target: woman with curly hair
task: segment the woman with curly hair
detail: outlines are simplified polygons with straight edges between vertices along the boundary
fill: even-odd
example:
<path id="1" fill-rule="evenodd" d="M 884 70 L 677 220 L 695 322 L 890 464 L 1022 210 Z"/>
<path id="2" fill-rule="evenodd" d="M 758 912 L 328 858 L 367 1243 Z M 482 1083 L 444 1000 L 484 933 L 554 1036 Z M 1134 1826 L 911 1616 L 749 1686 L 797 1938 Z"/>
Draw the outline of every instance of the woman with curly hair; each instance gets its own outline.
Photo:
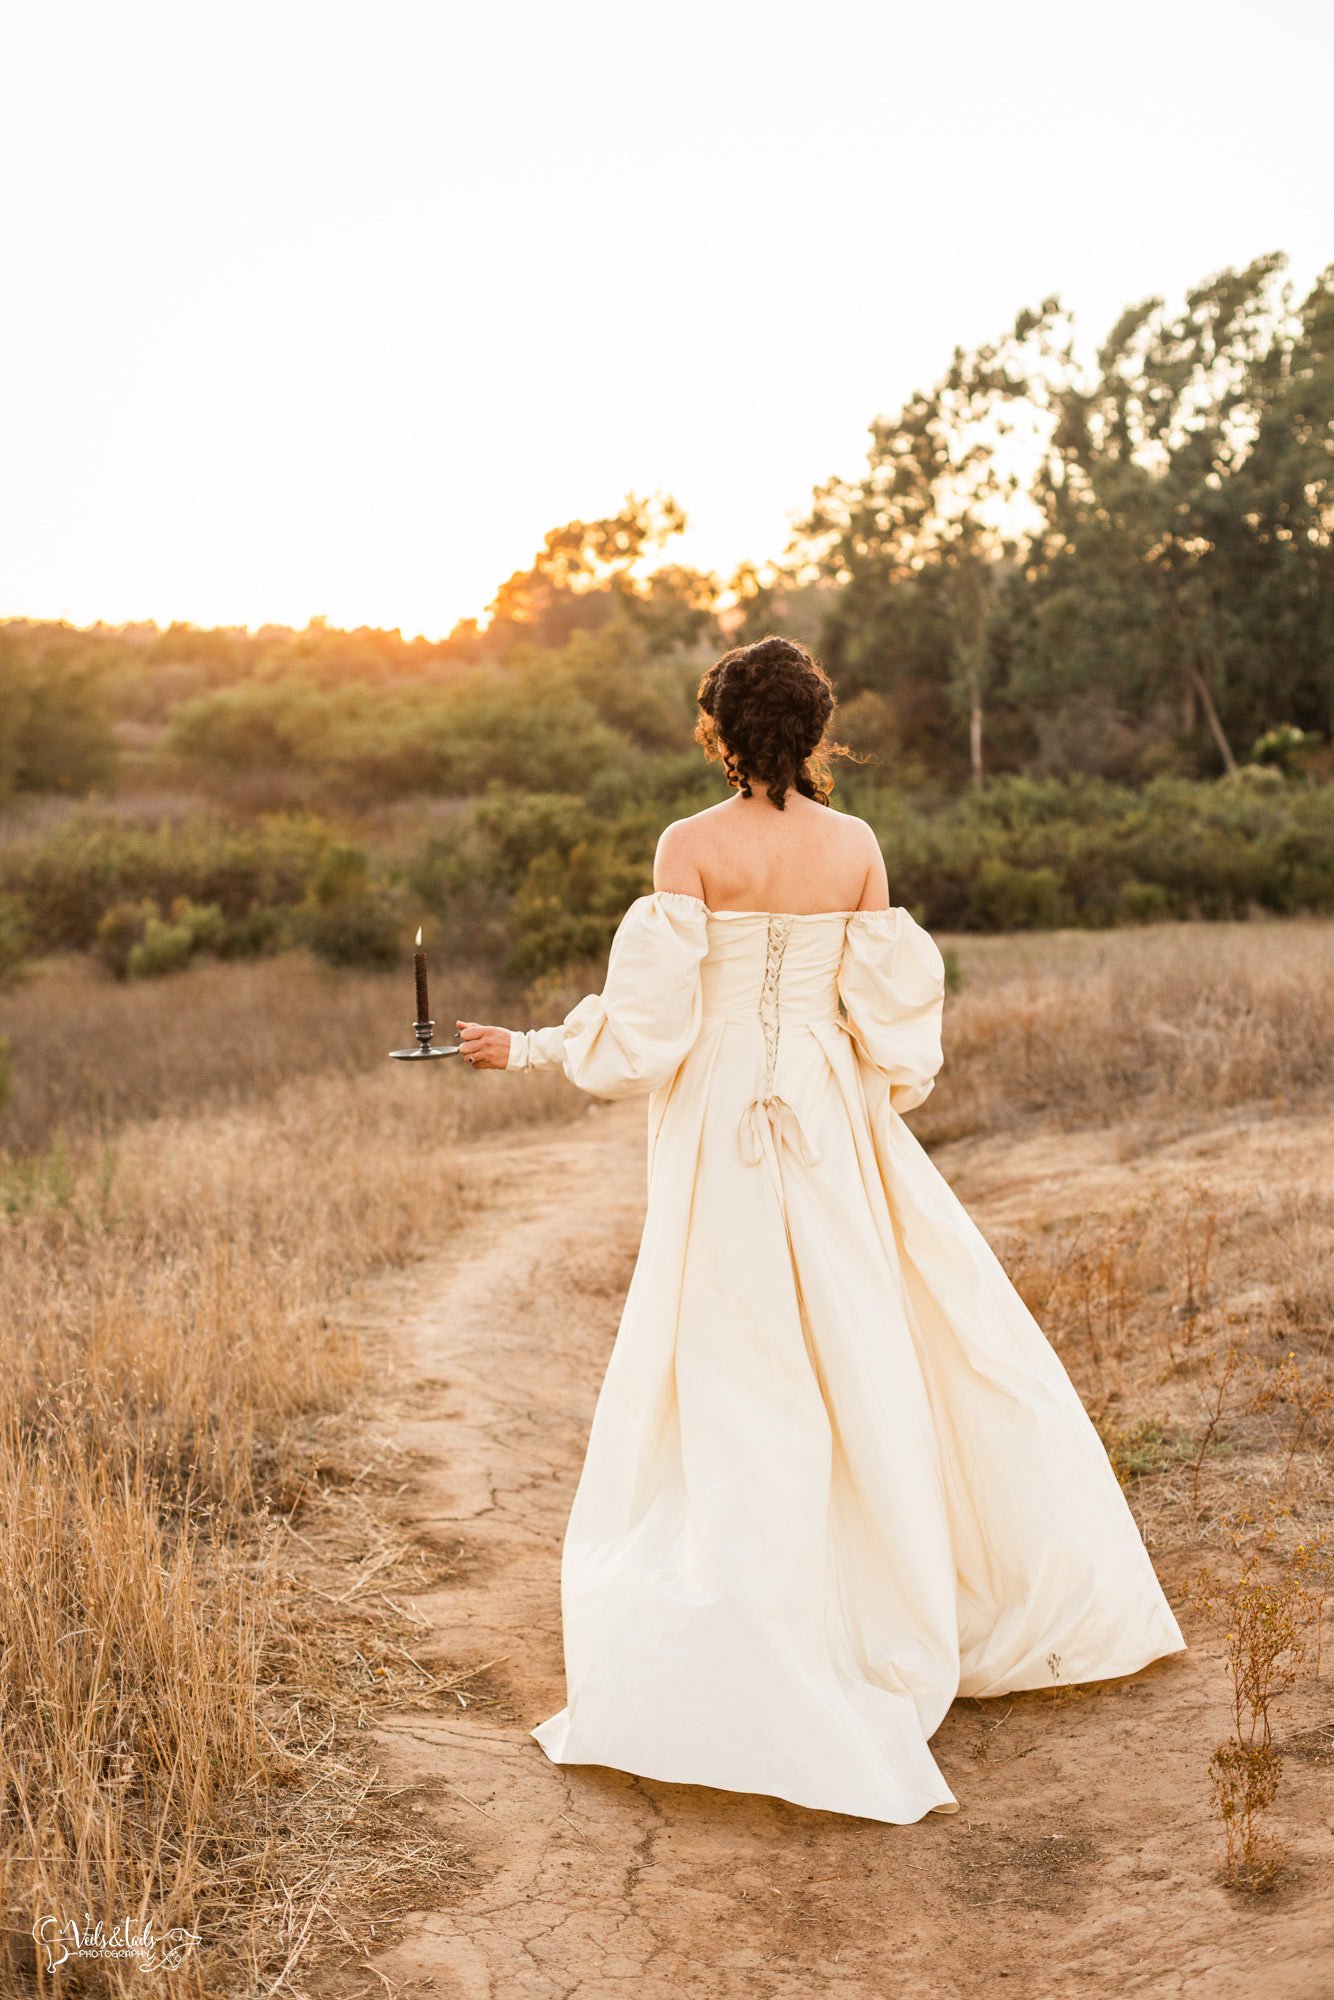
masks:
<path id="1" fill-rule="evenodd" d="M 1062 1364 L 980 1233 L 904 1121 L 929 1093 L 942 1060 L 943 957 L 930 935 L 890 899 L 884 860 L 871 827 L 829 807 L 834 691 L 819 663 L 797 642 L 773 636 L 726 653 L 701 679 L 697 739 L 725 767 L 731 798 L 665 829 L 657 847 L 653 892 L 631 904 L 614 938 L 605 984 L 555 1026 L 521 1032 L 460 1021 L 461 1050 L 475 1069 L 557 1067 L 596 1097 L 648 1094 L 648 1202 L 638 1259 L 599 1396 L 564 1542 L 561 1580 L 567 1704 L 530 1732 L 552 1760 L 752 1793 L 897 1824 L 959 1805 L 928 1746 L 954 1699 L 1127 1675 L 1185 1644 L 1104 1448 Z"/>

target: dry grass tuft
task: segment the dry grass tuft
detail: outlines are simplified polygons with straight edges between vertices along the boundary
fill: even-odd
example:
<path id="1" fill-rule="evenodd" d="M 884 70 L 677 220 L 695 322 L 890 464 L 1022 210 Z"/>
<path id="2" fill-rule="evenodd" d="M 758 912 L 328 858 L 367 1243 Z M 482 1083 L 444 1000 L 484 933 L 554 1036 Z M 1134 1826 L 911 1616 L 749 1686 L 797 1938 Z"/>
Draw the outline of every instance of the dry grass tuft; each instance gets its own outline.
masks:
<path id="1" fill-rule="evenodd" d="M 200 1949 L 170 1976 L 173 1995 L 285 1989 L 314 1943 L 363 1940 L 423 1882 L 460 1864 L 447 1846 L 425 1835 L 405 1851 L 355 1740 L 361 1701 L 391 1674 L 366 1676 L 347 1635 L 359 1615 L 352 1598 L 310 1614 L 312 1588 L 293 1572 L 290 1516 L 311 1510 L 338 1476 L 330 1435 L 361 1381 L 362 1352 L 330 1305 L 368 1270 L 413 1257 L 436 1216 L 462 1217 L 474 1196 L 451 1141 L 458 1132 L 573 1108 L 536 1078 L 492 1079 L 485 1100 L 472 1077 L 407 1072 L 386 1063 L 367 1075 L 287 1081 L 266 1100 L 127 1127 L 110 1140 L 77 1140 L 0 1169 L 0 1315 L 9 1339 L 0 1393 L 0 1895 L 5 1913 L 2 1979 L 34 1976 L 33 1913 L 133 1912 L 201 1935 Z M 133 1963 L 86 1963 L 81 1992 L 144 1993 Z M 379 1620 L 384 1647 L 408 1628 Z"/>
<path id="2" fill-rule="evenodd" d="M 1265 1822 L 1278 1797 L 1283 1759 L 1272 1738 L 1278 1706 L 1305 1670 L 1317 1678 L 1320 1671 L 1320 1638 L 1325 1602 L 1334 1581 L 1334 1553 L 1325 1534 L 1286 1547 L 1281 1537 L 1282 1515 L 1273 1508 L 1259 1536 L 1234 1535 L 1235 1568 L 1225 1579 L 1207 1566 L 1199 1571 L 1190 1593 L 1197 1608 L 1224 1633 L 1225 1656 L 1231 1685 L 1232 1734 L 1215 1748 L 1209 1766 L 1213 1803 L 1223 1823 L 1226 1844 L 1220 1872 L 1226 1885 L 1256 1894 L 1276 1888 L 1289 1859 L 1284 1841 Z"/>

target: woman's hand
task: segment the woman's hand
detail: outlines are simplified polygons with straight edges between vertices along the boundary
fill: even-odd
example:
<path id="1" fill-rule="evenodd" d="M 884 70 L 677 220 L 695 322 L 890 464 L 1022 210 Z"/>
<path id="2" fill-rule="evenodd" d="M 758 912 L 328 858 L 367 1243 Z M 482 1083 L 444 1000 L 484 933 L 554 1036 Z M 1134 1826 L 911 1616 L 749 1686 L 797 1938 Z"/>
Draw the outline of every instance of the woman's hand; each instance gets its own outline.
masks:
<path id="1" fill-rule="evenodd" d="M 508 1064 L 511 1035 L 506 1028 L 456 1020 L 461 1056 L 475 1069 L 505 1069 Z"/>

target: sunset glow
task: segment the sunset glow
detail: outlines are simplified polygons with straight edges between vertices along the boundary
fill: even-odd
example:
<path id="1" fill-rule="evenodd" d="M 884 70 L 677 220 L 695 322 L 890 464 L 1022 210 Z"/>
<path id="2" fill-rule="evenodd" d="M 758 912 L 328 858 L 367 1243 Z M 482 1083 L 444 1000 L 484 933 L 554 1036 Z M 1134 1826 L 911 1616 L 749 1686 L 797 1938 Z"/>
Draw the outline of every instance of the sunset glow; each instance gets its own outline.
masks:
<path id="1" fill-rule="evenodd" d="M 851 3 L 823 16 L 756 5 L 469 9 L 416 0 L 377 13 L 339 1 L 206 9 L 46 0 L 9 8 L 0 38 L 7 88 L 0 166 L 11 191 L 0 230 L 10 301 L 1 320 L 0 616 L 302 625 L 312 616 L 438 635 L 484 606 L 554 524 L 613 511 L 629 491 L 673 493 L 691 522 L 669 557 L 721 572 L 779 554 L 816 481 L 858 468 L 870 419 L 939 377 L 954 347 L 999 335 L 1020 307 L 1059 292 L 1092 343 L 1129 298 L 1176 293 L 1204 272 L 1283 247 L 1303 281 L 1330 255 L 1322 151 L 1334 16 L 1302 0 L 1281 0 L 1264 18 L 1233 0 L 1204 14 L 1128 0 L 1110 42 L 1103 14 L 1042 3 L 936 11 Z M 1240 49 L 1245 48 L 1245 131 L 1215 145 L 1214 122 L 1234 118 Z"/>

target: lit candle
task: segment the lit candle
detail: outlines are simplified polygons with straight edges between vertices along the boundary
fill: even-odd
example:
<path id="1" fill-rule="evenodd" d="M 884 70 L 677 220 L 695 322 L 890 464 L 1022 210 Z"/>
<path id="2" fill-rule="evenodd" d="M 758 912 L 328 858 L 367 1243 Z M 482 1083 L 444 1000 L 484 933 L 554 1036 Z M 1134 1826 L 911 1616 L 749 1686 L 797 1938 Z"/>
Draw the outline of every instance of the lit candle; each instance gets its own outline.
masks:
<path id="1" fill-rule="evenodd" d="M 422 929 L 419 925 L 416 937 L 416 949 L 414 959 L 417 1015 L 418 1023 L 424 1023 L 430 1020 L 426 960 L 422 946 Z"/>

